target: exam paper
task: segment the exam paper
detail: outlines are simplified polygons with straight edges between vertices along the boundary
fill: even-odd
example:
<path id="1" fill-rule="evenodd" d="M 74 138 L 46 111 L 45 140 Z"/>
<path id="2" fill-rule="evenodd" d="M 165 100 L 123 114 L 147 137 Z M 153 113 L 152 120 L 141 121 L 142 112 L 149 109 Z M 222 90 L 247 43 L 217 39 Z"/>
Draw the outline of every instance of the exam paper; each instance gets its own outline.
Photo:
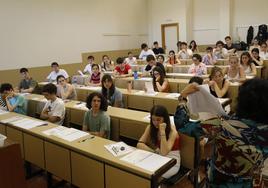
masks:
<path id="1" fill-rule="evenodd" d="M 43 121 L 37 120 L 27 118 L 24 118 L 20 119 L 16 121 L 13 121 L 9 124 L 15 125 L 13 126 L 19 127 L 24 129 L 28 129 L 26 130 L 30 129 L 40 126 L 47 125 L 47 122 Z"/>
<path id="2" fill-rule="evenodd" d="M 0 109 L 0 115 L 6 114 L 10 112 L 2 109 Z"/>
<path id="3" fill-rule="evenodd" d="M 104 145 L 105 148 L 116 157 L 119 156 L 126 154 L 134 150 L 134 149 L 123 142 L 118 142 L 116 143 L 111 144 L 107 145 Z"/>
<path id="4" fill-rule="evenodd" d="M 168 94 L 164 97 L 169 98 L 178 98 L 180 95 L 180 93 L 171 93 L 169 94 Z"/>
<path id="5" fill-rule="evenodd" d="M 171 160 L 171 158 L 170 158 L 155 154 L 154 153 L 138 149 L 136 149 L 136 150 L 128 154 L 120 159 L 121 160 L 129 163 L 141 168 L 149 171 L 154 172 Z"/>

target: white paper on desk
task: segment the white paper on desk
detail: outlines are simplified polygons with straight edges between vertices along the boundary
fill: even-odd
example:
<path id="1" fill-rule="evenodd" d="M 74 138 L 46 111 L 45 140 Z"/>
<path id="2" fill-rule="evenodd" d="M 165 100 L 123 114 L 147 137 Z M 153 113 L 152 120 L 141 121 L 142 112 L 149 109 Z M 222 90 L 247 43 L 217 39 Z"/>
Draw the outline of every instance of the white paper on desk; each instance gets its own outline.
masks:
<path id="1" fill-rule="evenodd" d="M 89 108 L 86 107 L 86 103 L 83 102 L 75 105 L 74 104 L 74 108 L 85 109 L 85 110 Z"/>
<path id="2" fill-rule="evenodd" d="M 47 136 L 53 135 L 64 140 L 71 142 L 78 139 L 83 137 L 89 135 L 89 133 L 82 131 L 81 131 L 77 129 L 64 127 L 63 126 L 59 126 L 45 131 L 42 132 L 47 135 L 49 135 Z"/>
<path id="3" fill-rule="evenodd" d="M 136 92 L 133 94 L 141 95 L 154 96 L 158 94 L 158 92 L 149 93 L 142 90 Z"/>
<path id="4" fill-rule="evenodd" d="M 226 112 L 225 112 L 217 98 L 210 94 L 208 85 L 200 85 L 199 87 L 198 85 L 199 91 L 196 92 L 191 94 L 188 96 L 189 102 L 189 107 L 190 113 L 195 114 L 199 113 L 200 112 L 209 112 L 213 114 L 223 116 L 227 116 Z"/>
<path id="5" fill-rule="evenodd" d="M 17 121 L 18 120 L 23 119 L 23 117 L 17 116 L 9 118 L 2 120 L 0 120 L 0 122 L 5 124 L 8 123 L 12 123 L 13 121 Z"/>
<path id="6" fill-rule="evenodd" d="M 146 80 L 145 85 L 146 90 L 147 88 L 147 93 L 154 93 L 155 92 L 153 86 L 152 82 L 147 82 Z"/>
<path id="7" fill-rule="evenodd" d="M 119 159 L 129 163 L 141 168 L 149 171 L 154 172 L 171 160 L 171 158 L 170 158 L 155 154 L 154 153 L 142 150 L 136 149 L 136 150 Z"/>
<path id="8" fill-rule="evenodd" d="M 10 112 L 0 108 L 0 115 L 6 114 Z"/>
<path id="9" fill-rule="evenodd" d="M 180 93 L 171 93 L 169 94 L 168 94 L 164 97 L 169 98 L 178 98 L 180 95 Z"/>
<path id="10" fill-rule="evenodd" d="M 151 81 L 152 81 L 152 78 L 148 77 L 141 77 L 143 78 L 139 78 L 138 80 Z"/>
<path id="11" fill-rule="evenodd" d="M 21 119 L 16 121 L 13 121 L 11 124 L 17 127 L 23 128 L 24 129 L 28 129 L 26 130 L 30 129 L 40 126 L 47 125 L 48 123 L 44 121 L 37 120 L 26 118 Z"/>
<path id="12" fill-rule="evenodd" d="M 150 114 L 149 114 L 142 119 L 146 121 L 146 122 L 150 122 Z M 170 121 L 171 125 L 175 125 L 174 120 L 174 116 L 170 116 Z"/>
<path id="13" fill-rule="evenodd" d="M 24 96 L 30 95 L 30 93 L 19 93 L 19 95 Z"/>
<path id="14" fill-rule="evenodd" d="M 116 143 L 111 144 L 107 145 L 104 145 L 104 146 L 109 152 L 113 154 L 113 156 L 118 157 L 116 156 L 121 156 L 130 152 L 134 150 L 134 149 L 123 142 L 118 142 Z"/>

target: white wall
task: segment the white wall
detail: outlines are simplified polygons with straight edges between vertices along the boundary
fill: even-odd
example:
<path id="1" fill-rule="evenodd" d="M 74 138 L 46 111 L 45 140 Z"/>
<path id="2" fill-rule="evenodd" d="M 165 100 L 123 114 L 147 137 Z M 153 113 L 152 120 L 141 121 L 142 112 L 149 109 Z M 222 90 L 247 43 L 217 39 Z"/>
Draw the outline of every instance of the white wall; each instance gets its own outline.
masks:
<path id="1" fill-rule="evenodd" d="M 24 67 L 32 67 L 49 65 L 53 61 L 58 61 L 60 64 L 81 62 L 81 53 L 91 51 L 118 50 L 122 49 L 139 48 L 141 43 L 148 40 L 146 10 L 147 12 L 147 1 L 143 0 L 75 0 L 42 0 L 9 0 L 0 2 L 0 21 L 1 25 L 0 34 L 0 70 Z"/>
<path id="2" fill-rule="evenodd" d="M 254 26 L 254 37 L 257 33 L 258 29 L 258 25 L 263 24 L 267 24 L 268 26 L 268 13 L 267 15 L 268 1 L 266 0 L 253 0 L 255 1 L 247 0 L 235 0 L 233 3 L 233 12 L 232 19 L 233 21 L 232 28 L 234 39 L 237 40 L 242 39 L 240 40 L 246 41 L 246 37 L 248 28 L 250 25 Z"/>

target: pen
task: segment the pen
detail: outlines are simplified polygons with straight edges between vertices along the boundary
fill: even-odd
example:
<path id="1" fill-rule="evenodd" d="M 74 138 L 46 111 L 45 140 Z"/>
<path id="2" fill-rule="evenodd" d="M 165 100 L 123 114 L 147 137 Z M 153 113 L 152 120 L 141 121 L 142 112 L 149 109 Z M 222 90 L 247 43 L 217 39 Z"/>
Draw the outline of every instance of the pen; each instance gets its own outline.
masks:
<path id="1" fill-rule="evenodd" d="M 79 141 L 77 142 L 81 143 L 94 138 L 94 136 L 90 136 L 92 137 L 89 137 Z"/>

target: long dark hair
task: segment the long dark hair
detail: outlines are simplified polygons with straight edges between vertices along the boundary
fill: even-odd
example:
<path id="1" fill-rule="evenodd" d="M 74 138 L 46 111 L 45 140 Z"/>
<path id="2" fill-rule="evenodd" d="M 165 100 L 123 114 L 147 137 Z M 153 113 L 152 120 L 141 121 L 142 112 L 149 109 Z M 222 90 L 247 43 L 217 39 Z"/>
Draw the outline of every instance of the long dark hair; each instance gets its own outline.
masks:
<path id="1" fill-rule="evenodd" d="M 111 96 L 114 94 L 115 90 L 115 86 L 114 84 L 111 76 L 107 74 L 105 74 L 102 78 L 101 82 L 102 88 L 101 92 L 104 97 L 108 100 L 110 100 Z M 107 89 L 107 88 L 104 87 L 104 83 L 106 80 L 110 82 L 112 82 L 111 88 L 109 89 L 109 93 Z"/>
<path id="2" fill-rule="evenodd" d="M 97 96 L 100 100 L 101 98 L 101 102 L 100 109 L 102 111 L 107 111 L 107 107 L 108 107 L 107 101 L 102 94 L 101 94 L 97 92 L 94 92 L 90 94 L 87 98 L 86 102 L 86 106 L 89 110 L 90 109 L 92 108 L 91 103 L 94 97 Z"/>
<path id="3" fill-rule="evenodd" d="M 160 67 L 156 66 L 152 71 L 152 75 L 153 79 L 152 84 L 153 82 L 154 91 L 158 91 L 156 84 L 156 77 L 154 75 L 154 71 L 157 71 L 160 75 L 160 77 L 159 84 L 162 85 L 165 79 L 165 75 L 163 71 Z"/>
<path id="4" fill-rule="evenodd" d="M 189 48 L 194 52 L 197 48 L 197 45 L 195 40 L 192 40 L 189 45 Z M 192 46 L 192 42 L 193 43 L 195 44 Z M 192 48 L 192 47 L 193 47 L 193 51 Z"/>
<path id="5" fill-rule="evenodd" d="M 163 117 L 164 119 L 164 123 L 166 123 L 166 130 L 165 128 L 166 137 L 167 141 L 169 139 L 169 135 L 171 130 L 171 127 L 169 115 L 167 110 L 164 106 L 160 105 L 157 105 L 153 106 L 150 112 L 150 134 L 152 145 L 153 143 L 156 147 L 158 141 L 157 136 L 158 130 L 154 125 L 152 119 L 153 114 L 155 116 Z"/>
<path id="6" fill-rule="evenodd" d="M 174 50 L 170 50 L 169 52 L 169 56 L 171 52 L 172 53 L 174 54 L 173 61 L 174 59 L 174 64 L 176 64 L 176 58 L 175 51 Z M 169 57 L 169 64 L 171 61 L 171 57 Z"/>
<path id="7" fill-rule="evenodd" d="M 243 62 L 242 61 L 242 56 L 247 56 L 249 59 L 247 63 L 248 67 L 249 65 L 251 70 L 252 70 L 251 64 L 253 63 L 251 56 L 249 52 L 243 52 L 240 57 L 240 62 L 241 66 Z"/>

